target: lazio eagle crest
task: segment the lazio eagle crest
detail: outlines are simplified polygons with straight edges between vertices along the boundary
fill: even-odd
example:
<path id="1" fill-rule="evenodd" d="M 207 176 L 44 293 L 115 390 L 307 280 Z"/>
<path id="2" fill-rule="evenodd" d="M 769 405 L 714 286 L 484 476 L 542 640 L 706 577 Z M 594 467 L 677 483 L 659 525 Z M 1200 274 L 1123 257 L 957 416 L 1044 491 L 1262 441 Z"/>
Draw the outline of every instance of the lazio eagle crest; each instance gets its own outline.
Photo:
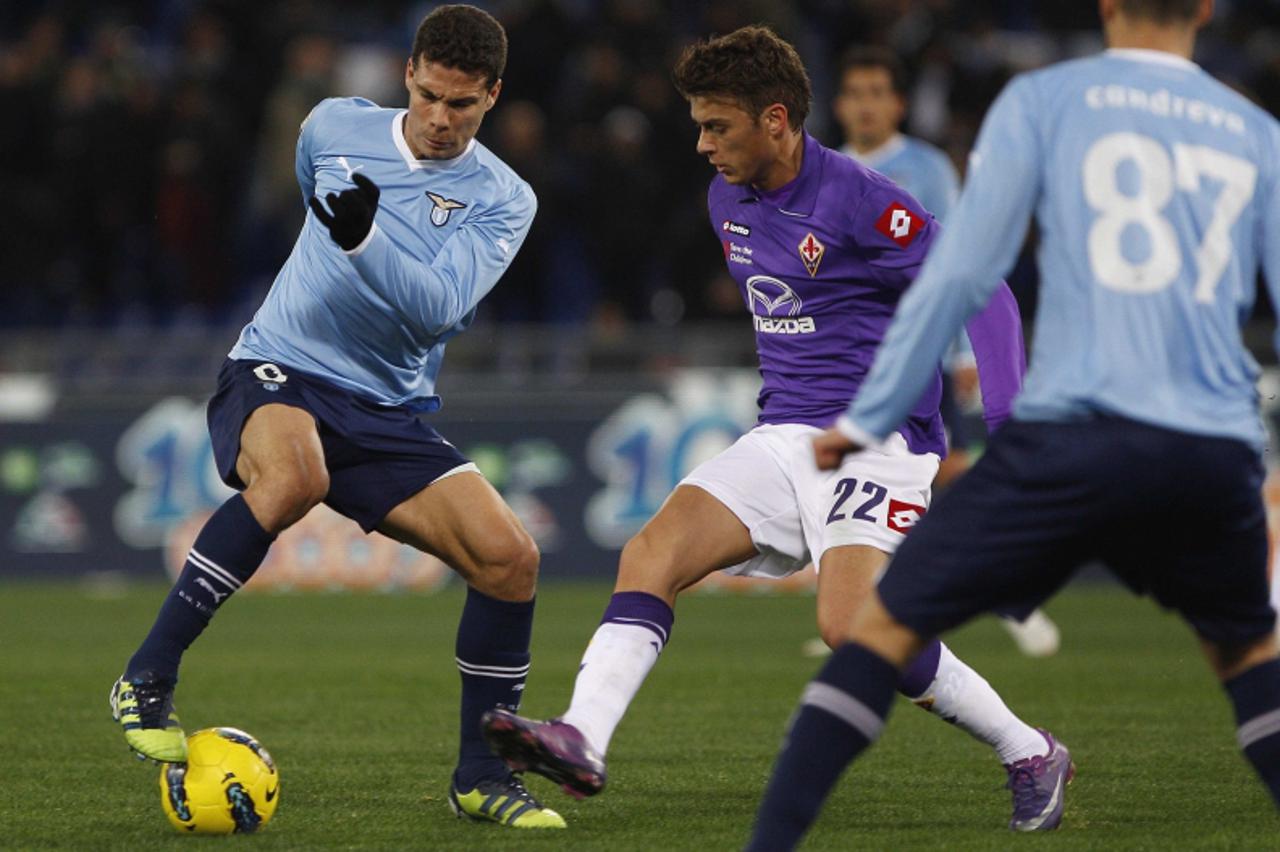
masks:
<path id="1" fill-rule="evenodd" d="M 427 190 L 426 194 L 433 203 L 433 208 L 430 214 L 430 220 L 436 227 L 442 227 L 447 223 L 453 210 L 466 208 L 467 204 L 463 202 L 447 198 Z"/>

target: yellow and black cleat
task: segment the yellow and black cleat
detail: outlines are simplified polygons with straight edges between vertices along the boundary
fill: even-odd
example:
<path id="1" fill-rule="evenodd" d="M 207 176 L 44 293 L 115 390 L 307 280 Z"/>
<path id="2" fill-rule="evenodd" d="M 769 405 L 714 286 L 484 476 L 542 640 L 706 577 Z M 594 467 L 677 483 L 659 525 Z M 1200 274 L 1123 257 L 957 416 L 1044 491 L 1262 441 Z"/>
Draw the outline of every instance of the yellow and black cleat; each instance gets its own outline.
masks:
<path id="1" fill-rule="evenodd" d="M 142 677 L 128 681 L 123 676 L 114 683 L 109 696 L 112 716 L 123 728 L 126 740 L 131 749 L 141 758 L 163 763 L 182 763 L 187 761 L 186 737 L 173 707 L 173 682 Z"/>
<path id="2" fill-rule="evenodd" d="M 475 821 L 486 821 L 521 829 L 563 829 L 567 827 L 564 819 L 555 811 L 544 807 L 533 797 L 516 777 L 510 776 L 504 781 L 482 783 L 469 792 L 463 793 L 451 785 L 449 800 L 450 807 L 459 818 L 465 818 Z"/>

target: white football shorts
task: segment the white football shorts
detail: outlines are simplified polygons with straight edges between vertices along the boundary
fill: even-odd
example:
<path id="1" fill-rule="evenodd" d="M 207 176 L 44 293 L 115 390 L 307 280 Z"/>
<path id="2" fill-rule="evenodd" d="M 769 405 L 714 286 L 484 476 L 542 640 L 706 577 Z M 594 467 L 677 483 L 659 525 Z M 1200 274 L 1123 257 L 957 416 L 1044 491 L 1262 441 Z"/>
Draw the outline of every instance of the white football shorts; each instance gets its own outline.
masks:
<path id="1" fill-rule="evenodd" d="M 824 430 L 801 424 L 758 425 L 721 453 L 696 467 L 679 483 L 704 489 L 731 510 L 747 528 L 760 554 L 746 562 L 725 569 L 727 573 L 748 576 L 781 578 L 801 569 L 811 561 L 817 566 L 828 548 L 845 545 L 867 545 L 891 554 L 914 523 L 925 513 L 931 499 L 931 484 L 940 464 L 937 454 L 912 454 L 902 436 L 894 433 L 881 449 L 850 454 L 838 470 L 819 471 L 814 462 L 812 439 Z"/>

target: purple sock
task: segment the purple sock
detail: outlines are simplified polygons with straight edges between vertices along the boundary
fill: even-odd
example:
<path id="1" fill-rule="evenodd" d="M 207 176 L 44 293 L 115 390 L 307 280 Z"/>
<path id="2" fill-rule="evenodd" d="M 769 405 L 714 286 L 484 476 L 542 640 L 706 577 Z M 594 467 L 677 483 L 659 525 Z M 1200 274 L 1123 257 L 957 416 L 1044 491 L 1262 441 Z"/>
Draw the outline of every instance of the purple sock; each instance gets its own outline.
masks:
<path id="1" fill-rule="evenodd" d="M 900 676 L 897 687 L 899 693 L 909 698 L 915 698 L 923 694 L 936 677 L 942 645 L 941 640 L 934 639 L 915 659 Z"/>
<path id="2" fill-rule="evenodd" d="M 647 628 L 657 636 L 660 642 L 659 651 L 668 642 L 674 621 L 674 612 L 666 602 L 655 596 L 644 592 L 616 592 L 612 596 L 600 623 L 630 624 Z"/>

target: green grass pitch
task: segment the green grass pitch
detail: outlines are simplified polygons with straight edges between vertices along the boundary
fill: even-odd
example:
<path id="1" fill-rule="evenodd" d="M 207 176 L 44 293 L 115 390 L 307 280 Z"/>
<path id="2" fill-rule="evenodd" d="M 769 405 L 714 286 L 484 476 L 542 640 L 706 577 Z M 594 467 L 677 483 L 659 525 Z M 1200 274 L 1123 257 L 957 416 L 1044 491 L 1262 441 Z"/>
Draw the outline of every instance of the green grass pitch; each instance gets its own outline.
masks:
<path id="1" fill-rule="evenodd" d="M 242 727 L 260 738 L 281 764 L 282 802 L 273 822 L 258 835 L 225 839 L 178 836 L 161 813 L 155 767 L 132 760 L 106 709 L 107 690 L 150 622 L 165 589 L 151 584 L 114 597 L 90 596 L 73 585 L 11 584 L 0 586 L 0 849 L 219 849 L 698 850 L 736 849 L 743 845 L 785 724 L 803 685 L 819 665 L 799 652 L 814 632 L 812 598 L 691 596 L 680 602 L 673 641 L 619 729 L 609 756 L 610 786 L 596 799 L 574 803 L 538 777 L 529 786 L 571 823 L 568 832 L 532 833 L 456 821 L 444 801 L 456 743 L 458 678 L 453 661 L 453 636 L 463 594 L 458 583 L 437 596 L 243 595 L 225 609 L 187 657 L 176 703 L 188 731 L 217 724 Z M 1024 719 L 1051 728 L 1071 747 L 1080 771 L 1068 794 L 1063 829 L 1047 835 L 1014 836 L 1005 829 L 1009 804 L 1002 771 L 986 748 L 907 703 L 899 701 L 881 742 L 843 778 L 805 849 L 1280 849 L 1280 823 L 1268 798 L 1235 748 L 1230 710 L 1179 620 L 1112 587 L 1078 587 L 1057 598 L 1048 609 L 1064 629 L 1063 650 L 1047 662 L 1020 657 L 994 620 L 984 620 L 951 637 L 954 649 L 990 680 Z M 605 584 L 547 584 L 541 590 L 525 712 L 548 716 L 564 708 L 581 651 L 609 595 Z"/>

